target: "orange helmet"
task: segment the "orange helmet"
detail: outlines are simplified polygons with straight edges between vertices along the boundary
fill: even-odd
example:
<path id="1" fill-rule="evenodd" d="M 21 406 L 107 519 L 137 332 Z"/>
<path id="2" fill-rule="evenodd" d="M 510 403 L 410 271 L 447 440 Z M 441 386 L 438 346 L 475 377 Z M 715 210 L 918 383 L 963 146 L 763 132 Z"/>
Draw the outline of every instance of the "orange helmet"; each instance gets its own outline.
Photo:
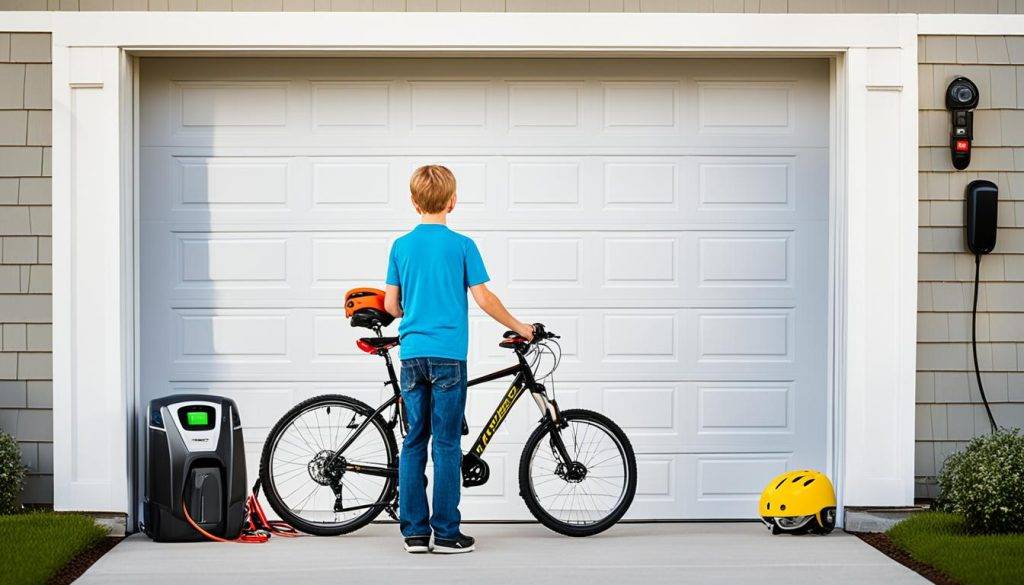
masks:
<path id="1" fill-rule="evenodd" d="M 393 323 L 394 317 L 386 311 L 384 302 L 385 296 L 384 291 L 374 288 L 356 288 L 345 292 L 345 316 L 351 318 L 351 326 L 373 328 L 375 325 L 385 327 Z"/>
<path id="2" fill-rule="evenodd" d="M 345 292 L 345 315 L 350 318 L 357 311 L 364 308 L 373 308 L 381 311 L 385 311 L 385 295 L 384 291 L 374 288 L 355 288 Z"/>

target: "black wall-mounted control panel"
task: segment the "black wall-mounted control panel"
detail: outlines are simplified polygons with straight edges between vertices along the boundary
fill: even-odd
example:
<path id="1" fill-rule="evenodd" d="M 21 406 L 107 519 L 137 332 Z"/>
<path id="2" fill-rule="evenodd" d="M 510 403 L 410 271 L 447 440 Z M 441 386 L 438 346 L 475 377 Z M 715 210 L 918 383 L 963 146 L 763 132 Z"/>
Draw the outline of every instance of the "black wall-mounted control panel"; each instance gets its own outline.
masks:
<path id="1" fill-rule="evenodd" d="M 972 253 L 976 255 L 987 254 L 995 249 L 996 242 L 998 213 L 998 188 L 993 182 L 985 180 L 975 180 L 968 184 L 965 193 L 965 221 L 967 246 Z"/>
<path id="2" fill-rule="evenodd" d="M 979 103 L 980 94 L 976 85 L 969 79 L 965 77 L 956 77 L 947 88 L 945 101 L 947 109 L 951 111 L 952 117 L 952 128 L 950 139 L 951 163 L 956 170 L 963 170 L 970 164 L 973 135 L 973 111 Z"/>

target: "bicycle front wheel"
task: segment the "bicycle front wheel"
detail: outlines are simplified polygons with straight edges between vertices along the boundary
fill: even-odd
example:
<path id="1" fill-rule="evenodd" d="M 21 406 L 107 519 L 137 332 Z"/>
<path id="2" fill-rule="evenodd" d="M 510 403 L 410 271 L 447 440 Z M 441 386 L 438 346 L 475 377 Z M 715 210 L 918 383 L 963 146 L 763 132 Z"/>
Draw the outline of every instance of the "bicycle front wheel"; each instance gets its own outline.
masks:
<path id="1" fill-rule="evenodd" d="M 636 460 L 631 444 L 621 428 L 605 416 L 588 410 L 574 409 L 561 412 L 565 426 L 561 428 L 552 424 L 545 424 L 536 429 L 527 441 L 521 458 L 519 473 L 520 492 L 528 508 L 537 520 L 553 531 L 570 536 L 590 536 L 608 529 L 621 519 L 631 505 L 636 489 Z M 558 432 L 572 461 L 563 461 L 553 442 L 552 432 Z"/>
<path id="2" fill-rule="evenodd" d="M 319 536 L 331 536 L 351 532 L 372 521 L 394 497 L 398 478 L 363 474 L 344 470 L 345 463 L 374 467 L 397 467 L 397 447 L 393 433 L 381 416 L 363 402 L 342 395 L 326 395 L 309 399 L 292 408 L 272 429 L 265 443 L 260 465 L 260 477 L 268 502 L 278 515 L 296 529 Z M 348 448 L 336 457 L 335 453 L 368 418 L 370 423 L 352 441 Z"/>

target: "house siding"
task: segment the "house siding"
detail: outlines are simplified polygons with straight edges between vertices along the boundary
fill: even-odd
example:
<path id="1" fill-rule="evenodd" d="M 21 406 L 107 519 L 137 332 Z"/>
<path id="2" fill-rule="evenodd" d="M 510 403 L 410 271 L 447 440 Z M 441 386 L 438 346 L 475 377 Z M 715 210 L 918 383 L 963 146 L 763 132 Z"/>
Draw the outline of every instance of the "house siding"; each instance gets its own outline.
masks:
<path id="1" fill-rule="evenodd" d="M 920 39 L 920 231 L 916 449 L 917 496 L 935 496 L 934 478 L 947 456 L 989 429 L 974 380 L 970 356 L 970 309 L 974 259 L 964 251 L 961 202 L 964 185 L 975 178 L 988 178 L 1000 185 L 1000 234 L 996 251 L 983 261 L 979 317 L 979 353 L 985 386 L 1000 425 L 1024 427 L 1024 241 L 1024 37 L 934 37 Z M 49 118 L 50 102 L 49 35 L 0 34 L 0 255 L 0 341 L 0 427 L 18 437 L 31 472 L 26 502 L 52 502 L 52 399 L 51 366 Z M 469 11 L 838 13 L 1024 13 L 1023 0 L 277 0 L 0 0 L 0 10 Z M 983 99 L 976 115 L 976 148 L 970 172 L 955 172 L 948 163 L 948 115 L 941 100 L 948 80 L 963 73 L 979 83 Z"/>
<path id="2" fill-rule="evenodd" d="M 970 340 L 975 258 L 965 250 L 963 223 L 963 197 L 965 185 L 975 179 L 990 179 L 1000 187 L 999 230 L 995 251 L 982 260 L 978 321 L 978 354 L 983 383 L 998 424 L 1008 427 L 1024 427 L 1024 198 L 1024 37 L 922 36 L 919 47 L 920 144 L 919 291 L 916 432 L 916 468 L 918 496 L 936 496 L 934 478 L 948 456 L 990 429 L 974 376 Z M 948 148 L 950 116 L 944 105 L 944 90 L 950 81 L 961 74 L 977 82 L 981 95 L 975 118 L 974 151 L 968 173 L 953 170 Z"/>
<path id="3" fill-rule="evenodd" d="M 51 206 L 50 159 L 51 59 L 50 34 L 0 33 L 0 429 L 14 435 L 20 444 L 24 464 L 30 468 L 24 501 L 31 504 L 52 503 L 52 399 Z"/>

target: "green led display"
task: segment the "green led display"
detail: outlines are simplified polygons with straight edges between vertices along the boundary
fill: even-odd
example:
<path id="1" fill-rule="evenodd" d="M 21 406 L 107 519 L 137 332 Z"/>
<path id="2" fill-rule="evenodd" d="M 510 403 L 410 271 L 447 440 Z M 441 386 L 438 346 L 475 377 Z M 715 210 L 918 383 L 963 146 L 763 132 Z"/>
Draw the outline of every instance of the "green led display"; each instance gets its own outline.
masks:
<path id="1" fill-rule="evenodd" d="M 194 426 L 207 426 L 209 423 L 209 413 L 205 411 L 188 411 L 186 414 L 187 425 L 191 427 Z"/>

